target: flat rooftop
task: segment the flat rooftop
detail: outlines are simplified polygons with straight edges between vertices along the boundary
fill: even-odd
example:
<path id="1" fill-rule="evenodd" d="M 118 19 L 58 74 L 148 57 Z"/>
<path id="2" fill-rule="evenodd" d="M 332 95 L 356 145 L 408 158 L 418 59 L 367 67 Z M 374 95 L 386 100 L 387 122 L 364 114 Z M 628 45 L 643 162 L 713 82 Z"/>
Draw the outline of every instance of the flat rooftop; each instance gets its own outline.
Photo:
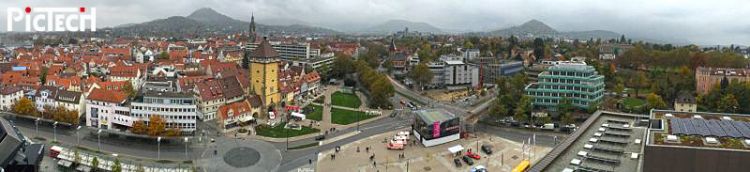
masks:
<path id="1" fill-rule="evenodd" d="M 619 113 L 602 111 L 597 111 L 572 134 L 565 140 L 559 144 L 539 162 L 533 165 L 529 171 L 543 171 L 560 172 L 565 170 L 582 171 L 598 171 L 627 172 L 640 171 L 641 161 L 643 153 L 642 148 L 644 137 L 648 126 L 647 122 L 642 124 L 641 119 L 648 119 L 645 115 Z"/>
<path id="2" fill-rule="evenodd" d="M 707 148 L 733 150 L 741 150 L 750 151 L 750 114 L 744 114 L 717 113 L 701 112 L 680 112 L 669 110 L 652 110 L 651 117 L 654 121 L 648 135 L 648 145 L 675 146 L 689 148 Z"/>
<path id="3" fill-rule="evenodd" d="M 450 120 L 455 118 L 457 117 L 453 114 L 443 109 L 427 109 L 425 110 L 420 110 L 416 111 L 417 116 L 424 122 L 428 124 L 432 124 L 433 122 L 440 121 L 445 121 Z"/>

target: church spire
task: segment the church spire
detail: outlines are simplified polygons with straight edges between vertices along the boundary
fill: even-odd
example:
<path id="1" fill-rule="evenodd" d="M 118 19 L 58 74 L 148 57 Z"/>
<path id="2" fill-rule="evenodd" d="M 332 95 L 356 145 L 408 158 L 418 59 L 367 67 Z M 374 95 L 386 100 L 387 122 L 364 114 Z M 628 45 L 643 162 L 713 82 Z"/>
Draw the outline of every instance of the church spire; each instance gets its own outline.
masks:
<path id="1" fill-rule="evenodd" d="M 249 29 L 250 41 L 251 43 L 255 43 L 257 38 L 256 27 L 256 25 L 254 19 L 254 13 L 251 13 L 251 19 Z"/>

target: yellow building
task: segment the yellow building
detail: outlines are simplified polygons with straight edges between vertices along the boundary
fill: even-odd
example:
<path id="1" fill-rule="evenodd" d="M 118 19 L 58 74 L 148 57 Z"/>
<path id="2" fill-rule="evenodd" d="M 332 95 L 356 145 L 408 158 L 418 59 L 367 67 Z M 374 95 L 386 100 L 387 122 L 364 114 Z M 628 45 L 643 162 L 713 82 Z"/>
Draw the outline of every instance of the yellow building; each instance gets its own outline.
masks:
<path id="1" fill-rule="evenodd" d="M 250 56 L 250 65 L 249 65 L 252 93 L 260 96 L 262 104 L 266 107 L 278 104 L 281 99 L 278 86 L 279 86 L 278 79 L 279 65 L 280 61 L 278 52 L 274 50 L 267 40 L 263 40 L 260 44 L 258 48 L 254 50 Z"/>

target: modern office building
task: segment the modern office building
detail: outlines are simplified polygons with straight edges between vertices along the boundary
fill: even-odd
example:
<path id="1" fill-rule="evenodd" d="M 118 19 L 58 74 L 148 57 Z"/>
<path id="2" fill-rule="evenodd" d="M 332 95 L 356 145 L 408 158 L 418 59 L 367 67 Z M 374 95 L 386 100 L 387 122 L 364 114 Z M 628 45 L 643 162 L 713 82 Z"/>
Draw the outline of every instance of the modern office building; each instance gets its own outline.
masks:
<path id="1" fill-rule="evenodd" d="M 166 128 L 177 128 L 184 134 L 192 134 L 196 129 L 197 113 L 197 102 L 193 96 L 189 93 L 173 92 L 147 91 L 139 94 L 130 104 L 130 116 L 135 120 L 142 120 L 148 124 L 150 116 L 157 115 L 164 119 L 166 123 Z"/>
<path id="2" fill-rule="evenodd" d="M 750 165 L 750 131 L 750 114 L 733 114 L 698 112 L 682 112 L 670 110 L 652 110 L 650 114 L 651 126 L 646 136 L 644 151 L 643 172 L 673 171 L 688 172 L 718 171 L 725 172 L 735 172 L 748 171 Z"/>
<path id="3" fill-rule="evenodd" d="M 488 60 L 484 61 L 475 61 L 480 64 L 481 64 L 481 68 L 479 69 L 483 84 L 494 84 L 497 79 L 504 76 L 511 76 L 519 73 L 524 70 L 523 61 L 499 60 Z"/>
<path id="4" fill-rule="evenodd" d="M 555 111 L 557 110 L 557 106 L 563 98 L 569 99 L 574 106 L 583 109 L 587 109 L 591 104 L 601 102 L 604 92 L 605 85 L 604 82 L 604 76 L 598 74 L 594 67 L 583 64 L 573 63 L 562 63 L 550 67 L 545 71 L 539 74 L 537 83 L 529 84 L 525 89 L 527 95 L 533 97 L 532 103 L 535 107 Z"/>
<path id="5" fill-rule="evenodd" d="M 312 58 L 316 56 L 311 51 L 310 44 L 305 42 L 301 43 L 285 43 L 273 41 L 269 41 L 272 48 L 278 52 L 280 58 L 285 59 L 303 59 Z M 260 43 L 249 43 L 246 47 L 250 52 L 255 51 L 260 45 Z"/>
<path id="6" fill-rule="evenodd" d="M 424 146 L 428 147 L 437 145 L 460 139 L 460 119 L 453 114 L 443 109 L 429 109 L 427 110 L 420 110 L 415 112 L 415 121 L 412 127 L 414 135 Z"/>
<path id="7" fill-rule="evenodd" d="M 750 69 L 732 68 L 718 68 L 702 67 L 698 67 L 695 72 L 696 86 L 696 91 L 700 94 L 706 94 L 716 86 L 722 82 L 722 80 L 726 80 L 728 82 L 746 82 L 750 81 Z"/>

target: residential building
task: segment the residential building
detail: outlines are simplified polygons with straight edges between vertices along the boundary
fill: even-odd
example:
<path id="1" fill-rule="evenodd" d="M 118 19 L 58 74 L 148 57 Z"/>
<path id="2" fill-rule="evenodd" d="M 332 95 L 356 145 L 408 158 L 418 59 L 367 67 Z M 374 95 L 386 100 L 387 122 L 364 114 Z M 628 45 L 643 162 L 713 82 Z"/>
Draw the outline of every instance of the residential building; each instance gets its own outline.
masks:
<path id="1" fill-rule="evenodd" d="M 633 46 L 629 44 L 604 44 L 599 47 L 599 59 L 606 60 L 614 60 L 619 56 L 625 55 L 623 54 L 634 47 Z"/>
<path id="2" fill-rule="evenodd" d="M 59 90 L 57 93 L 55 98 L 54 98 L 56 103 L 55 107 L 61 107 L 65 109 L 70 111 L 74 111 L 78 112 L 79 117 L 80 116 L 84 113 L 85 109 L 85 101 L 83 101 L 83 94 L 80 92 L 71 91 L 63 90 Z"/>
<path id="3" fill-rule="evenodd" d="M 547 70 L 539 74 L 538 82 L 529 84 L 525 89 L 527 95 L 533 98 L 532 104 L 536 107 L 556 111 L 558 105 L 563 98 L 569 99 L 574 106 L 583 109 L 588 109 L 590 105 L 598 103 L 602 101 L 605 86 L 604 83 L 604 76 L 598 74 L 594 67 L 582 64 L 563 63 L 547 68 Z"/>
<path id="4" fill-rule="evenodd" d="M 644 150 L 642 171 L 647 172 L 670 171 L 693 172 L 713 171 L 732 172 L 747 171 L 750 167 L 750 145 L 750 121 L 750 114 L 709 113 L 705 112 L 681 112 L 670 110 L 654 110 L 650 114 L 651 124 L 646 134 Z M 685 165 L 688 161 L 690 165 Z"/>
<path id="5" fill-rule="evenodd" d="M 466 49 L 463 53 L 464 59 L 469 60 L 473 60 L 479 57 L 480 55 L 481 54 L 479 49 Z"/>
<path id="6" fill-rule="evenodd" d="M 7 87 L 0 87 L 0 110 L 4 111 L 8 111 L 12 110 L 12 106 L 22 98 L 24 94 L 23 90 L 19 87 L 9 86 L 5 86 Z"/>
<path id="7" fill-rule="evenodd" d="M 44 111 L 46 107 L 55 108 L 57 104 L 56 100 L 58 91 L 61 91 L 61 89 L 57 87 L 47 86 L 42 86 L 37 90 L 35 95 L 34 96 L 35 107 L 36 107 L 38 111 Z"/>
<path id="8" fill-rule="evenodd" d="M 679 112 L 697 112 L 697 103 L 696 98 L 692 94 L 686 93 L 682 93 L 675 99 L 674 104 L 674 109 Z"/>
<path id="9" fill-rule="evenodd" d="M 89 94 L 86 100 L 86 126 L 104 129 L 115 129 L 124 131 L 131 127 L 134 120 L 135 120 L 130 114 L 130 108 L 128 102 L 128 95 L 119 91 L 109 91 L 102 89 L 94 89 Z"/>
<path id="10" fill-rule="evenodd" d="M 252 106 L 251 103 L 246 100 L 241 101 L 222 105 L 218 110 L 218 118 L 217 122 L 221 127 L 223 132 L 228 132 L 236 130 L 243 123 L 247 123 L 252 121 L 258 118 L 260 113 L 260 106 Z"/>
<path id="11" fill-rule="evenodd" d="M 178 92 L 154 91 L 144 91 L 134 98 L 130 104 L 130 113 L 128 119 L 135 120 L 144 120 L 148 125 L 150 116 L 156 115 L 164 119 L 166 123 L 166 128 L 177 128 L 184 134 L 193 134 L 196 129 L 196 122 L 198 117 L 197 102 L 191 94 Z M 128 121 L 132 123 L 134 121 Z"/>
<path id="12" fill-rule="evenodd" d="M 728 83 L 735 82 L 750 82 L 750 69 L 734 68 L 720 68 L 702 67 L 698 67 L 695 73 L 696 85 L 696 89 L 697 93 L 702 94 L 706 94 L 722 82 L 722 80 L 726 80 Z"/>
<path id="13" fill-rule="evenodd" d="M 216 113 L 219 107 L 226 104 L 239 101 L 243 99 L 245 94 L 242 89 L 236 77 L 226 77 L 228 78 L 210 79 L 195 83 L 195 87 L 193 90 L 196 96 L 198 103 L 199 113 L 198 115 L 201 120 L 206 121 L 211 120 L 216 118 Z"/>

